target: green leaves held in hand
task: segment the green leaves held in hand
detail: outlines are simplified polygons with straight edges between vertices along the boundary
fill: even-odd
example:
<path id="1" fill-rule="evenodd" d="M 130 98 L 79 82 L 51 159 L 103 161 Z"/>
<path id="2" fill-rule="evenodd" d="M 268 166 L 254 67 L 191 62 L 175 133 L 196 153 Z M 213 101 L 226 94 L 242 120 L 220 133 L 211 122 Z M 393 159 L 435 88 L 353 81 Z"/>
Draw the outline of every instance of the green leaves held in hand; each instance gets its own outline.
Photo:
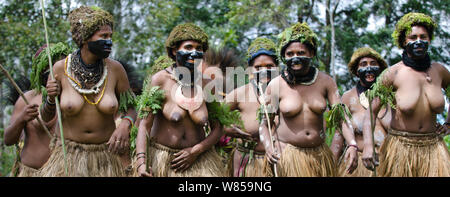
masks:
<path id="1" fill-rule="evenodd" d="M 381 106 L 383 106 L 387 104 L 393 108 L 396 109 L 395 100 L 395 93 L 393 90 L 393 86 L 386 87 L 383 83 L 383 78 L 388 69 L 386 69 L 377 79 L 376 83 L 372 85 L 372 87 L 368 92 L 368 98 L 370 103 L 374 98 L 379 97 Z"/>
<path id="2" fill-rule="evenodd" d="M 347 106 L 341 103 L 336 103 L 331 107 L 330 111 L 326 112 L 325 111 L 325 116 L 327 131 L 336 130 L 340 131 L 341 133 L 341 125 L 343 121 L 346 121 L 346 115 L 350 120 L 352 117 L 350 111 Z"/>
<path id="3" fill-rule="evenodd" d="M 133 157 L 135 153 L 136 147 L 136 140 L 138 132 L 138 129 L 134 124 L 132 128 L 131 127 L 130 136 L 130 153 L 132 154 L 131 157 Z"/>
<path id="4" fill-rule="evenodd" d="M 229 105 L 224 103 L 220 103 L 214 100 L 213 102 L 207 103 L 208 112 L 209 120 L 212 121 L 219 121 L 220 124 L 227 127 L 231 127 L 233 125 L 240 126 L 238 127 L 244 128 L 244 126 L 243 121 L 242 121 L 240 112 L 237 110 L 231 110 Z"/>
<path id="5" fill-rule="evenodd" d="M 127 113 L 128 109 L 130 108 L 134 108 L 136 104 L 136 97 L 134 93 L 133 93 L 131 89 L 128 89 L 127 91 L 120 93 L 119 98 L 119 113 Z"/>
<path id="6" fill-rule="evenodd" d="M 165 99 L 165 91 L 161 90 L 159 86 L 150 86 L 148 89 L 147 86 L 141 96 L 138 97 L 138 117 L 142 119 L 148 116 L 150 112 L 153 114 L 155 114 L 160 110 L 162 109 L 162 106 Z"/>

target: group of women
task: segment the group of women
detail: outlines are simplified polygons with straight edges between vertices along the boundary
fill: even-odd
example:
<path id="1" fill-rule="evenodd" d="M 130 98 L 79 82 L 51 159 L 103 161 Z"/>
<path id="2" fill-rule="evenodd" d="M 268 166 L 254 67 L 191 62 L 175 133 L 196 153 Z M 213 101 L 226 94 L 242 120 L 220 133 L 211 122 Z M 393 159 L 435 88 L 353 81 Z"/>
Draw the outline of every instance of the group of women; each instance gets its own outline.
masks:
<path id="1" fill-rule="evenodd" d="M 436 115 L 443 112 L 445 103 L 443 92 L 450 83 L 450 73 L 443 65 L 431 62 L 427 50 L 437 26 L 430 17 L 420 13 L 410 13 L 400 18 L 393 36 L 397 45 L 404 50 L 401 62 L 389 67 L 378 52 L 368 47 L 357 49 L 348 64 L 349 72 L 360 78 L 354 88 L 340 96 L 336 82 L 313 65 L 317 52 L 319 39 L 306 23 L 298 23 L 284 30 L 276 44 L 268 38 L 257 38 L 250 45 L 247 54 L 249 82 L 230 91 L 222 91 L 231 79 L 223 73 L 225 67 L 236 66 L 233 54 L 208 48 L 208 35 L 199 27 L 191 23 L 176 25 L 165 42 L 166 54 L 157 60 L 145 82 L 142 94 L 136 96 L 122 64 L 110 58 L 114 26 L 113 17 L 101 8 L 81 6 L 69 13 L 72 37 L 79 49 L 73 51 L 61 43 L 42 47 L 33 58 L 32 89 L 25 94 L 28 104 L 21 97 L 16 102 L 10 124 L 5 131 L 5 144 L 12 145 L 24 141 L 14 172 L 15 176 L 146 176 L 169 177 L 204 176 L 220 177 L 227 176 L 265 177 L 274 176 L 285 177 L 374 176 L 450 176 L 450 155 L 441 137 L 448 133 L 449 118 L 444 125 L 437 124 Z M 330 148 L 325 142 L 327 127 L 333 127 L 335 134 Z M 49 76 L 47 52 L 57 61 L 53 66 L 53 76 Z M 233 147 L 232 151 L 222 151 L 220 143 L 229 142 Z M 206 87 L 218 79 L 225 81 L 210 88 Z M 42 119 L 49 133 L 37 120 Z M 61 114 L 56 110 L 59 99 Z"/>

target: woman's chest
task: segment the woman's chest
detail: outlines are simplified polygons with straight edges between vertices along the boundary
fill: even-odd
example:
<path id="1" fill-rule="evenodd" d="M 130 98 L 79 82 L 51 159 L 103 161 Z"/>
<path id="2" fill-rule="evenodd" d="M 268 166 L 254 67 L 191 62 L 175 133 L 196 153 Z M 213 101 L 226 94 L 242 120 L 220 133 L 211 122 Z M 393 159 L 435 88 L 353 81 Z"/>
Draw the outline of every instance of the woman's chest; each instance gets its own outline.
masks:
<path id="1" fill-rule="evenodd" d="M 293 116 L 299 113 L 304 111 L 308 111 L 313 112 L 317 114 L 322 114 L 326 109 L 326 97 L 325 92 L 318 87 L 314 88 L 312 87 L 306 87 L 300 88 L 290 89 L 280 92 L 280 112 L 285 116 Z"/>

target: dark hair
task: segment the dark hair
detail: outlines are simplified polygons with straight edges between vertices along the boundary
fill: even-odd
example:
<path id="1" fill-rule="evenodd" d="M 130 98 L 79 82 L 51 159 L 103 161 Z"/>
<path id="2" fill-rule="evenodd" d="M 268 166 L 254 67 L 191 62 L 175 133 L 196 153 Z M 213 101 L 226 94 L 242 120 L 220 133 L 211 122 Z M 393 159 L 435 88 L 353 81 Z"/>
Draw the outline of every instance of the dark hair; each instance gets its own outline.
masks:
<path id="1" fill-rule="evenodd" d="M 294 41 L 291 41 L 287 44 L 281 48 L 280 54 L 282 55 L 282 59 L 284 59 L 286 49 L 292 44 L 292 43 L 297 42 L 306 46 L 310 53 L 312 53 L 313 56 L 316 56 L 316 52 L 311 44 L 307 43 L 308 42 L 303 43 L 297 40 L 292 40 Z"/>
<path id="2" fill-rule="evenodd" d="M 430 29 L 430 27 L 423 23 L 415 23 L 410 26 L 412 27 L 416 26 L 420 26 L 424 28 L 425 28 L 428 34 L 429 39 L 431 40 L 433 37 L 433 30 Z M 406 39 L 406 30 L 404 30 L 400 32 L 400 35 L 398 39 L 399 39 L 399 43 L 401 44 L 402 48 L 405 48 L 404 43 Z"/>
<path id="3" fill-rule="evenodd" d="M 5 96 L 6 94 L 7 104 L 9 104 L 14 105 L 17 101 L 20 95 L 12 84 L 8 81 L 6 81 L 5 84 L 7 87 L 6 92 Z M 14 79 L 14 80 L 19 87 L 23 92 L 25 92 L 31 89 L 31 85 L 30 81 L 26 76 L 20 75 L 16 78 L 18 79 Z"/>
<path id="4" fill-rule="evenodd" d="M 276 65 L 278 65 L 278 60 L 276 56 L 274 56 L 266 54 L 261 54 L 259 55 L 254 58 L 250 60 L 249 65 L 251 67 L 255 66 L 254 65 L 254 61 L 259 57 L 263 55 L 267 56 L 271 58 L 275 64 Z"/>
<path id="5" fill-rule="evenodd" d="M 205 53 L 203 58 L 207 64 L 213 66 L 217 66 L 225 73 L 227 67 L 236 67 L 240 65 L 241 65 L 241 61 L 239 57 L 238 57 L 233 49 L 227 48 L 223 48 L 217 49 L 212 47 Z"/>
<path id="6" fill-rule="evenodd" d="M 123 60 L 119 60 L 126 72 L 129 82 L 131 88 L 135 95 L 140 95 L 142 92 L 143 84 L 143 80 L 140 74 L 136 72 L 135 68 Z"/>

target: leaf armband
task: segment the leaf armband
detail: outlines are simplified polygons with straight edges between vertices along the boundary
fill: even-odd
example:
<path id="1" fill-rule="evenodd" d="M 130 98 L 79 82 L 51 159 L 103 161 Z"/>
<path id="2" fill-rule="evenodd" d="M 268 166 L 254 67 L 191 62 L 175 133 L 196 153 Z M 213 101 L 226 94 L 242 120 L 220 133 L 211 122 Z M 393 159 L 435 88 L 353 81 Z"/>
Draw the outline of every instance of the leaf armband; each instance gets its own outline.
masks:
<path id="1" fill-rule="evenodd" d="M 138 98 L 138 111 L 139 115 L 137 116 L 142 119 L 147 117 L 150 113 L 155 114 L 157 114 L 160 109 L 161 111 L 163 103 L 165 99 L 165 91 L 161 90 L 159 86 L 152 86 L 148 88 L 145 88 L 145 91 Z"/>

